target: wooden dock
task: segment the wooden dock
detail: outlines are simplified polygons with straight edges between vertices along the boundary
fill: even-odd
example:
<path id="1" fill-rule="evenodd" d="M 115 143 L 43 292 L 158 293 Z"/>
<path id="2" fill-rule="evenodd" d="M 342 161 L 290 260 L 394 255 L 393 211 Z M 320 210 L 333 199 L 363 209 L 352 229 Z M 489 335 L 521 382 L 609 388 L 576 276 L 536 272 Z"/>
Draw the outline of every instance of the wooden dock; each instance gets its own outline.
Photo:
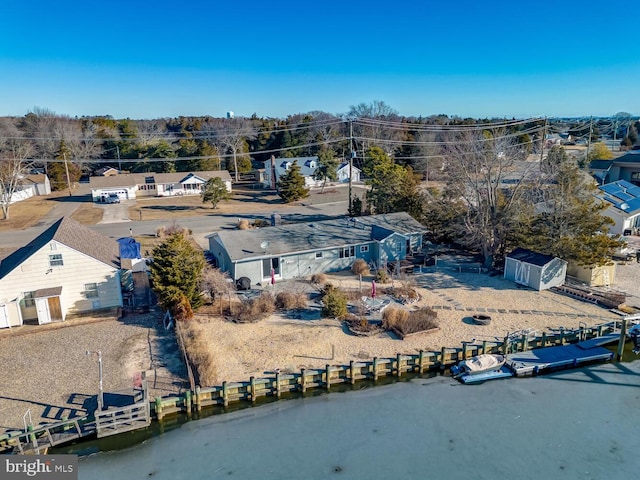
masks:
<path id="1" fill-rule="evenodd" d="M 526 351 L 508 355 L 507 363 L 516 376 L 529 376 L 565 368 L 574 368 L 587 363 L 600 361 L 601 363 L 613 359 L 614 353 L 601 346 L 590 346 L 586 349 L 584 345 L 576 344 L 569 344 L 569 345 L 549 347 Z"/>

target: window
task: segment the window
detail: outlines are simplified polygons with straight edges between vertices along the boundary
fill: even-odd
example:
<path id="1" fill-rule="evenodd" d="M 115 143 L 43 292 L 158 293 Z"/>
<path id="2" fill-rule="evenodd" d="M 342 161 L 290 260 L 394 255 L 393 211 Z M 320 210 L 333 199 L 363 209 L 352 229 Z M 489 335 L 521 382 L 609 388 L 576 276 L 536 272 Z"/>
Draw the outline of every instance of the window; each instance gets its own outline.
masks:
<path id="1" fill-rule="evenodd" d="M 316 252 L 315 254 L 315 258 L 318 259 L 323 257 L 323 252 Z"/>
<path id="2" fill-rule="evenodd" d="M 31 291 L 32 292 L 24 292 L 23 296 L 24 302 L 24 306 L 27 307 L 33 307 L 35 306 L 35 302 L 34 295 L 35 292 Z"/>
<path id="3" fill-rule="evenodd" d="M 340 248 L 339 257 L 342 258 L 347 258 L 354 257 L 355 255 L 355 249 L 354 245 L 349 247 L 345 247 L 341 249 Z"/>
<path id="4" fill-rule="evenodd" d="M 59 266 L 63 266 L 63 259 L 61 254 L 53 254 L 49 255 L 49 263 L 50 267 Z"/>
<path id="5" fill-rule="evenodd" d="M 97 284 L 95 283 L 84 284 L 84 293 L 86 298 L 95 298 L 99 296 L 98 293 Z"/>
<path id="6" fill-rule="evenodd" d="M 364 253 L 369 251 L 369 245 L 364 245 L 360 246 L 360 253 Z"/>
<path id="7" fill-rule="evenodd" d="M 632 180 L 640 180 L 640 172 L 632 172 L 631 177 Z"/>

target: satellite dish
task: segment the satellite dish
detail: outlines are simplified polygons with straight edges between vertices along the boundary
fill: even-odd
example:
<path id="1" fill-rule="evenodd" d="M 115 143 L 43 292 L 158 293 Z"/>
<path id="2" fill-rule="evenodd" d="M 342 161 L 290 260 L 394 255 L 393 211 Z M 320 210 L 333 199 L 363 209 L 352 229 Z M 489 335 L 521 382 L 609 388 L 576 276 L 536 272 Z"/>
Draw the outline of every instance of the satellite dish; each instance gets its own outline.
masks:
<path id="1" fill-rule="evenodd" d="M 263 241 L 260 245 L 260 246 L 265 252 L 266 253 L 269 246 L 269 242 L 267 241 Z"/>

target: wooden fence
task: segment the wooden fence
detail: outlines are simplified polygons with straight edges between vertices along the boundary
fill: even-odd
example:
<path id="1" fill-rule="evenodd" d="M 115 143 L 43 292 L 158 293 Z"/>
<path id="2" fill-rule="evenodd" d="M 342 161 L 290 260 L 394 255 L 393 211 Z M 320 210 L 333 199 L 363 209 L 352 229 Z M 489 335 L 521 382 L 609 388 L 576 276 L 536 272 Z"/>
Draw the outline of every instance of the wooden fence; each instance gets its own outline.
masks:
<path id="1" fill-rule="evenodd" d="M 419 374 L 429 371 L 442 371 L 460 361 L 482 353 L 511 353 L 545 347 L 582 341 L 602 336 L 619 330 L 622 326 L 622 321 L 614 321 L 592 327 L 583 326 L 574 330 L 564 330 L 532 336 L 531 332 L 525 332 L 507 335 L 502 341 L 484 341 L 480 343 L 463 342 L 461 346 L 452 348 L 444 347 L 438 352 L 432 351 L 421 351 L 417 354 L 398 354 L 393 358 L 374 358 L 370 361 L 352 361 L 347 365 L 327 365 L 323 368 L 306 369 L 293 373 L 277 373 L 273 376 L 261 378 L 251 377 L 248 381 L 234 382 L 223 382 L 222 385 L 204 388 L 196 386 L 195 390 L 185 392 L 182 396 L 158 397 L 151 403 L 152 414 L 159 419 L 172 413 L 199 411 L 203 408 L 216 405 L 227 406 L 235 401 L 255 402 L 258 398 L 269 396 L 279 398 L 283 393 L 298 392 L 304 393 L 308 390 L 321 388 L 329 392 L 333 385 L 344 384 L 354 384 L 358 381 L 365 380 L 375 381 L 384 376 L 399 376 L 409 372 Z"/>

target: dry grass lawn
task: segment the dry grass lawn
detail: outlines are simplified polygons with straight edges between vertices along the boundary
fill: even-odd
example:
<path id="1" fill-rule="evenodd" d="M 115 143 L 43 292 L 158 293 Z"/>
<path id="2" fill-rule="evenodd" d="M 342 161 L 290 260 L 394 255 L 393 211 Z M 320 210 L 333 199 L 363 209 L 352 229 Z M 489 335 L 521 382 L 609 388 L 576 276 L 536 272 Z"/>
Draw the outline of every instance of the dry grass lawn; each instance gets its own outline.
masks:
<path id="1" fill-rule="evenodd" d="M 89 203 L 84 203 L 72 214 L 72 218 L 80 223 L 84 225 L 94 225 L 98 223 L 102 220 L 104 210 L 101 208 L 94 205 L 92 201 Z"/>
<path id="2" fill-rule="evenodd" d="M 55 201 L 48 197 L 32 197 L 23 201 L 10 205 L 9 216 L 11 217 L 7 220 L 0 220 L 0 231 L 21 230 L 33 226 L 55 206 Z"/>

